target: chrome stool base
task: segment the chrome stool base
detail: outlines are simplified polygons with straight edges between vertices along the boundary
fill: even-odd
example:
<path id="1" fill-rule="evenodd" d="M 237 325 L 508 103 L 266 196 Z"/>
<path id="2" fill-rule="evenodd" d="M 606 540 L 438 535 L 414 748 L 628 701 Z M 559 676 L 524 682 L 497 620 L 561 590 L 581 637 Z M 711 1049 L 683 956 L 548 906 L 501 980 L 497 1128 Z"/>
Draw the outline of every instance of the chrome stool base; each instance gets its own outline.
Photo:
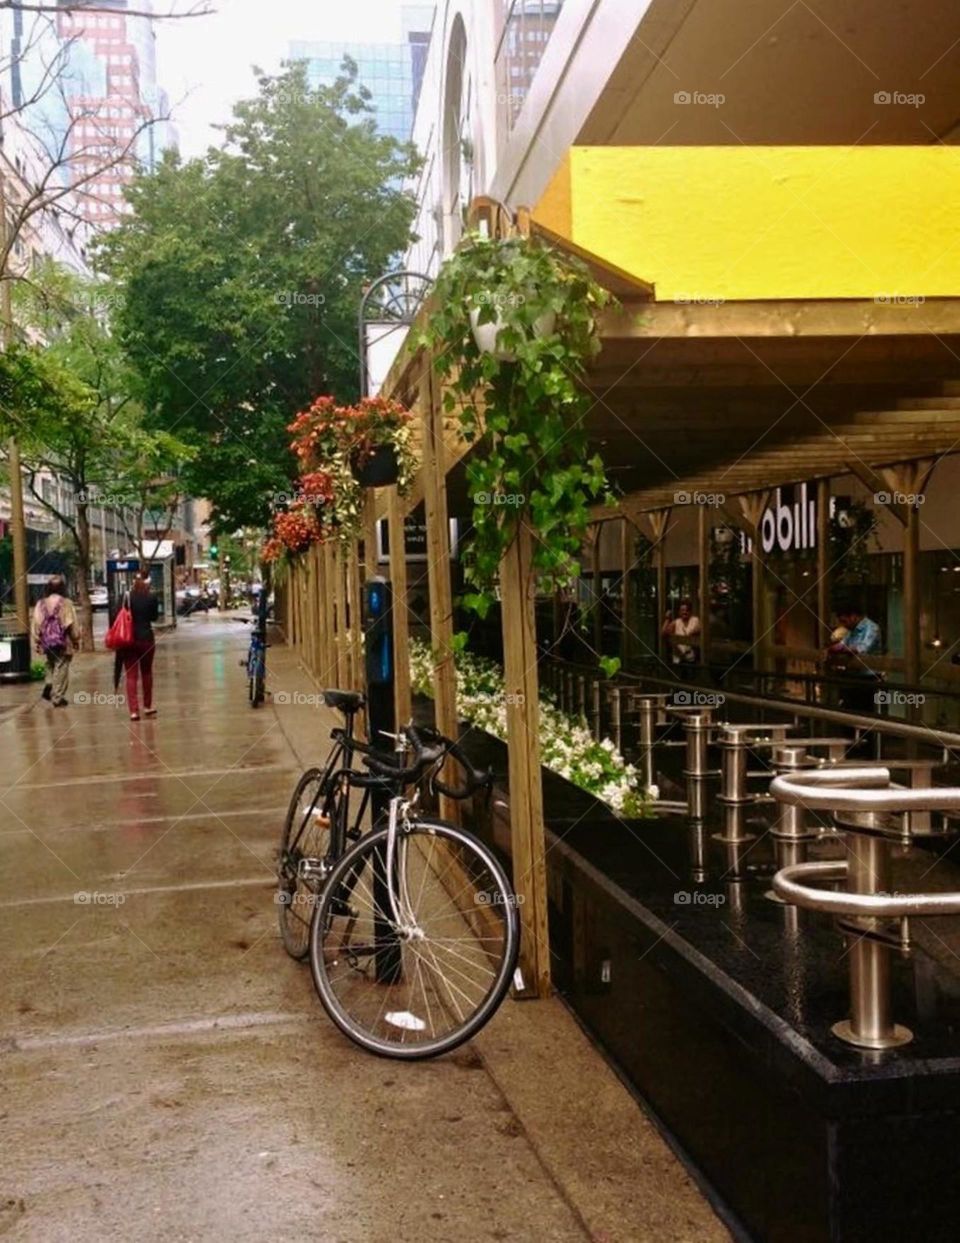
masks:
<path id="1" fill-rule="evenodd" d="M 911 1030 L 899 1024 L 894 1024 L 892 1033 L 885 1036 L 873 1038 L 863 1036 L 855 1032 L 849 1019 L 845 1019 L 832 1025 L 831 1030 L 832 1034 L 845 1043 L 854 1046 L 868 1049 L 881 1050 L 905 1045 L 913 1040 L 913 1034 Z"/>

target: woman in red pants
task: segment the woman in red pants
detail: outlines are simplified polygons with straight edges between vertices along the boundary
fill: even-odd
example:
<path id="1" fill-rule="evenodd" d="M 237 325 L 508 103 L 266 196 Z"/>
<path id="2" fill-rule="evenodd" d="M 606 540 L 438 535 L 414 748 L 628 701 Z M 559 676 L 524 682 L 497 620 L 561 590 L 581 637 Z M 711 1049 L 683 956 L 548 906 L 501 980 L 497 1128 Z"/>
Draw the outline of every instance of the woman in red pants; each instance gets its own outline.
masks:
<path id="1" fill-rule="evenodd" d="M 155 641 L 152 623 L 157 619 L 159 612 L 159 602 L 151 587 L 149 577 L 146 573 L 139 573 L 130 592 L 130 608 L 133 620 L 133 645 L 123 649 L 122 656 L 126 677 L 126 692 L 131 720 L 140 720 L 138 693 L 138 674 L 142 684 L 145 717 L 155 715 L 157 710 L 153 705 L 153 665 L 155 650 Z"/>

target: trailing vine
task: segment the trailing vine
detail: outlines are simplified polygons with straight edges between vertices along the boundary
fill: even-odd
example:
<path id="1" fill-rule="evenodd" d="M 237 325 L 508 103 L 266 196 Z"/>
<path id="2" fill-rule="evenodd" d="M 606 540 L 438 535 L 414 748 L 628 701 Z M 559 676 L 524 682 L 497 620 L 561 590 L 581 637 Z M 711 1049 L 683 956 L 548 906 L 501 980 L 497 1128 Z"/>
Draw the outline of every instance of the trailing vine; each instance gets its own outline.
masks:
<path id="1" fill-rule="evenodd" d="M 861 586 L 869 580 L 871 571 L 870 550 L 878 545 L 877 534 L 879 523 L 876 511 L 868 503 L 850 498 L 842 506 L 838 505 L 835 513 L 830 517 L 829 526 L 830 556 L 834 569 L 834 583 L 837 588 L 848 586 Z"/>
<path id="2" fill-rule="evenodd" d="M 446 382 L 444 403 L 447 413 L 458 412 L 466 440 L 478 444 L 467 463 L 467 479 L 473 502 L 473 533 L 464 555 L 465 578 L 470 587 L 463 604 L 484 615 L 493 599 L 501 561 L 523 522 L 534 535 L 533 567 L 545 591 L 569 584 L 579 574 L 579 556 L 591 506 L 606 493 L 606 479 L 602 459 L 589 455 L 584 418 L 591 402 L 581 383 L 587 362 L 599 349 L 597 315 L 612 296 L 595 282 L 583 264 L 533 239 L 514 237 L 496 241 L 472 233 L 442 267 L 433 291 L 434 312 L 419 341 L 433 351 L 436 369 Z M 493 324 L 496 352 L 485 352 L 478 346 L 474 330 Z"/>

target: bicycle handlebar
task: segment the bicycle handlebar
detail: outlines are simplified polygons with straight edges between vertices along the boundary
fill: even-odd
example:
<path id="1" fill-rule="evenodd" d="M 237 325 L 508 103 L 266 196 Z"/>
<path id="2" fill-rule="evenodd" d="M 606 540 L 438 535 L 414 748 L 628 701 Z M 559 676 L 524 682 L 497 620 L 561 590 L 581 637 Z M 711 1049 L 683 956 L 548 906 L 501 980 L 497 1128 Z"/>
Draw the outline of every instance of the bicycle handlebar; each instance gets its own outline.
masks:
<path id="1" fill-rule="evenodd" d="M 427 727 L 410 725 L 401 727 L 401 733 L 410 745 L 414 753 L 412 764 L 402 764 L 398 758 L 395 762 L 381 752 L 372 752 L 367 743 L 357 748 L 364 754 L 364 763 L 378 781 L 388 781 L 393 785 L 413 785 L 420 781 L 431 768 L 435 770 L 432 776 L 432 785 L 437 791 L 453 799 L 464 800 L 476 790 L 493 785 L 490 772 L 481 772 L 474 767 L 456 742 Z M 462 786 L 449 785 L 438 777 L 439 771 L 448 756 L 454 759 L 466 775 Z"/>

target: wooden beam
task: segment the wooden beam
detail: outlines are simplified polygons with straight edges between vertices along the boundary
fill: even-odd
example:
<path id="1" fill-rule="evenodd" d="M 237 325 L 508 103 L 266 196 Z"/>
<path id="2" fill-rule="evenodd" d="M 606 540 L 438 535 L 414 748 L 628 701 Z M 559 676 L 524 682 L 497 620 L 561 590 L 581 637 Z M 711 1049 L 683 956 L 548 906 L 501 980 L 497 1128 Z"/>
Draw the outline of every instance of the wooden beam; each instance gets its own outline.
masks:
<path id="1" fill-rule="evenodd" d="M 907 520 L 905 506 L 891 498 L 898 489 L 883 478 L 881 474 L 872 468 L 862 463 L 848 460 L 845 464 L 846 470 L 857 478 L 876 496 L 890 495 L 891 500 L 875 502 L 883 505 L 902 526 L 906 526 Z"/>
<path id="2" fill-rule="evenodd" d="M 428 581 L 432 654 L 435 668 L 435 708 L 437 730 L 454 740 L 459 734 L 456 700 L 456 678 L 453 644 L 453 621 L 449 529 L 445 474 L 445 456 L 441 414 L 432 373 L 428 369 L 421 378 L 421 403 L 423 434 L 422 473 L 427 536 Z M 441 794 L 440 805 L 442 817 L 458 823 L 459 805 Z"/>
<path id="3" fill-rule="evenodd" d="M 407 569 L 405 546 L 404 519 L 396 486 L 388 487 L 388 527 L 389 563 L 393 597 L 394 702 L 396 723 L 398 727 L 409 722 L 412 716 L 412 707 Z"/>
<path id="4" fill-rule="evenodd" d="M 816 562 L 817 584 L 817 608 L 818 624 L 817 647 L 827 647 L 831 632 L 831 572 L 830 523 L 829 510 L 830 506 L 831 484 L 829 479 L 817 480 L 816 505 Z"/>
<path id="5" fill-rule="evenodd" d="M 532 535 L 523 522 L 501 565 L 502 628 L 504 656 L 509 768 L 509 794 L 514 888 L 517 894 L 522 925 L 521 954 L 522 996 L 548 997 L 551 985 L 542 788 L 539 737 L 539 698 L 532 561 Z"/>
<path id="6" fill-rule="evenodd" d="M 927 329 L 918 320 L 916 307 L 858 299 L 816 299 L 745 301 L 728 301 L 717 305 L 650 302 L 638 298 L 602 312 L 599 328 L 603 339 L 638 340 L 667 338 L 694 339 L 698 343 L 712 339 L 775 338 L 792 341 L 803 338 L 848 337 L 855 341 L 867 334 L 873 337 L 922 335 Z M 941 336 L 960 332 L 960 298 L 937 299 L 937 326 Z"/>

